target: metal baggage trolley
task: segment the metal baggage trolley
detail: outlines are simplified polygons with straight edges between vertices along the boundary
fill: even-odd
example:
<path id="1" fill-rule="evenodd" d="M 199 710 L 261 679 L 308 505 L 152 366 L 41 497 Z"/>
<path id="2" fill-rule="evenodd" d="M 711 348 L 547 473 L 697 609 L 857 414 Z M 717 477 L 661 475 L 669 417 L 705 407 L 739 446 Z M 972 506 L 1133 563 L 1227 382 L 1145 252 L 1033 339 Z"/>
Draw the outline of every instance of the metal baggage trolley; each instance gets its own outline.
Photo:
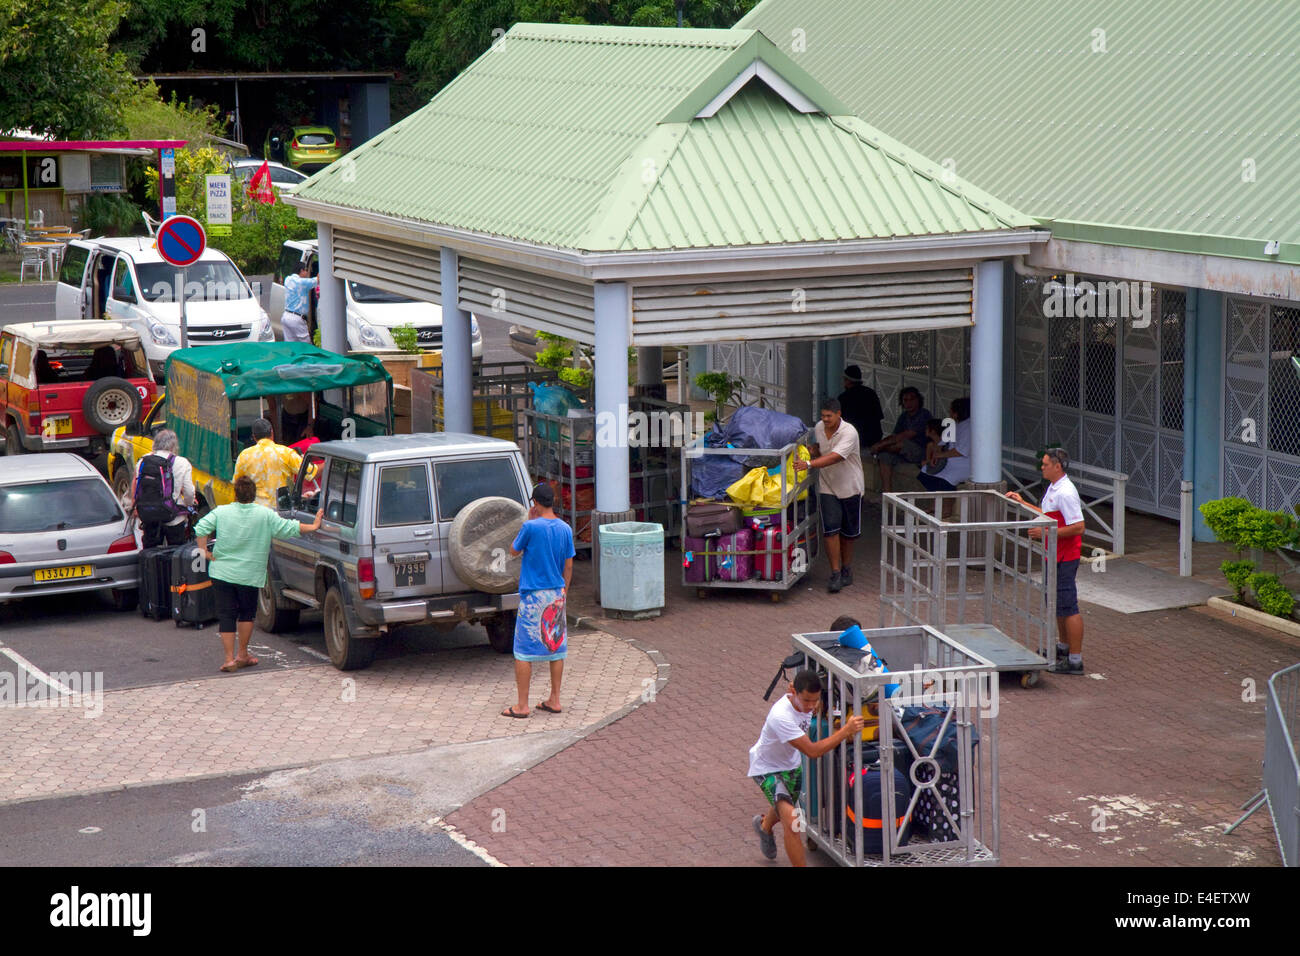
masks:
<path id="1" fill-rule="evenodd" d="M 1022 687 L 1033 686 L 1055 657 L 1056 627 L 1056 522 L 992 490 L 938 492 L 890 493 L 882 496 L 880 626 L 927 624 L 993 662 L 998 671 L 1019 671 Z M 1031 536 L 1031 529 L 1040 529 L 1041 536 Z"/>
<path id="2" fill-rule="evenodd" d="M 831 714 L 814 718 L 814 738 L 824 738 L 845 712 L 867 713 L 874 697 L 878 715 L 877 740 L 869 742 L 856 734 L 816 760 L 803 757 L 804 786 L 799 805 L 809 840 L 836 860 L 851 866 L 960 866 L 997 864 L 999 851 L 997 677 L 992 663 L 931 627 L 915 626 L 863 631 L 872 647 L 891 666 L 888 674 L 863 673 L 856 662 L 864 652 L 839 646 L 836 632 L 793 634 L 793 649 L 804 657 L 804 666 L 820 672 Z M 863 787 L 849 783 L 874 768 L 882 782 L 879 808 L 864 806 Z M 914 740 L 909 730 L 922 715 L 938 726 L 932 742 Z M 899 799 L 892 784 L 896 767 L 904 775 L 909 791 L 905 802 Z M 880 853 L 868 852 L 865 843 L 873 833 L 879 833 Z M 938 825 L 921 827 L 923 805 Z"/>

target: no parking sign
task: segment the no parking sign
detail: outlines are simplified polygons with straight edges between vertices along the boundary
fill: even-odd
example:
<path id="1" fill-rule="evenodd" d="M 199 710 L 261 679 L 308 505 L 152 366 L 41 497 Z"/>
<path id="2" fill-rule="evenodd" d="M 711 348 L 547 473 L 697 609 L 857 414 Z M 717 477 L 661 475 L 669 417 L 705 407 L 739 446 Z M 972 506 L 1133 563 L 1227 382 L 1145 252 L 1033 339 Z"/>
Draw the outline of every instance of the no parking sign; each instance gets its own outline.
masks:
<path id="1" fill-rule="evenodd" d="M 206 236 L 202 225 L 192 217 L 176 215 L 165 220 L 158 229 L 155 245 L 164 260 L 180 269 L 177 275 L 175 288 L 180 310 L 180 344 L 183 349 L 189 347 L 185 300 L 185 268 L 199 259 L 206 247 Z"/>

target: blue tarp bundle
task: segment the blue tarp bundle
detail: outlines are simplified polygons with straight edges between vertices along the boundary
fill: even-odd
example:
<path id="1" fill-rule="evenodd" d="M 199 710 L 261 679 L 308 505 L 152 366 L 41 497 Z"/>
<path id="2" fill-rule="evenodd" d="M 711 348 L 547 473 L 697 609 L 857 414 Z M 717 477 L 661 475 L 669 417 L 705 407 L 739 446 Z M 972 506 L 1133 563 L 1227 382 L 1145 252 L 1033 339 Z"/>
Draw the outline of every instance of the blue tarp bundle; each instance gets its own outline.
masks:
<path id="1" fill-rule="evenodd" d="M 755 448 L 778 449 L 801 439 L 808 428 L 795 416 L 757 407 L 742 407 L 735 412 L 723 427 L 716 426 L 705 438 L 705 445 L 710 448 L 733 447 L 738 449 Z M 726 488 L 742 477 L 749 468 L 776 464 L 760 456 L 706 455 L 692 461 L 690 491 L 696 498 L 726 499 Z"/>

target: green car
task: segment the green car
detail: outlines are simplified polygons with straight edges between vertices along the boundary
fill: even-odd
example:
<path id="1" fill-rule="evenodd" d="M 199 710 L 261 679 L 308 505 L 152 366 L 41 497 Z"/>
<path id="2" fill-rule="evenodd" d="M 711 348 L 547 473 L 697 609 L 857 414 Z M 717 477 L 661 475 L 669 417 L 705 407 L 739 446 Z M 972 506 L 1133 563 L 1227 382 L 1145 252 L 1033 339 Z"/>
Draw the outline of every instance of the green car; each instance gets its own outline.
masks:
<path id="1" fill-rule="evenodd" d="M 265 159 L 280 161 L 286 165 L 306 173 L 312 173 L 340 159 L 344 152 L 331 128 L 324 126 L 295 126 L 286 130 L 274 128 L 268 131 L 264 146 Z"/>

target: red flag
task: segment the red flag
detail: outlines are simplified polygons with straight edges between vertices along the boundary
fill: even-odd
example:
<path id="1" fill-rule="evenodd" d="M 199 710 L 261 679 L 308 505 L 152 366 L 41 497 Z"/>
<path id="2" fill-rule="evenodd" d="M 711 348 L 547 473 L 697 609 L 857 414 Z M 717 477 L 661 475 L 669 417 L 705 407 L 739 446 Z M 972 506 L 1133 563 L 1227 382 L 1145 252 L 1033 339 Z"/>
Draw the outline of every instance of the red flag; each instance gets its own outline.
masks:
<path id="1" fill-rule="evenodd" d="M 275 200 L 275 195 L 271 186 L 269 163 L 264 161 L 252 178 L 249 185 L 249 194 L 251 198 L 265 204 L 273 204 Z"/>

